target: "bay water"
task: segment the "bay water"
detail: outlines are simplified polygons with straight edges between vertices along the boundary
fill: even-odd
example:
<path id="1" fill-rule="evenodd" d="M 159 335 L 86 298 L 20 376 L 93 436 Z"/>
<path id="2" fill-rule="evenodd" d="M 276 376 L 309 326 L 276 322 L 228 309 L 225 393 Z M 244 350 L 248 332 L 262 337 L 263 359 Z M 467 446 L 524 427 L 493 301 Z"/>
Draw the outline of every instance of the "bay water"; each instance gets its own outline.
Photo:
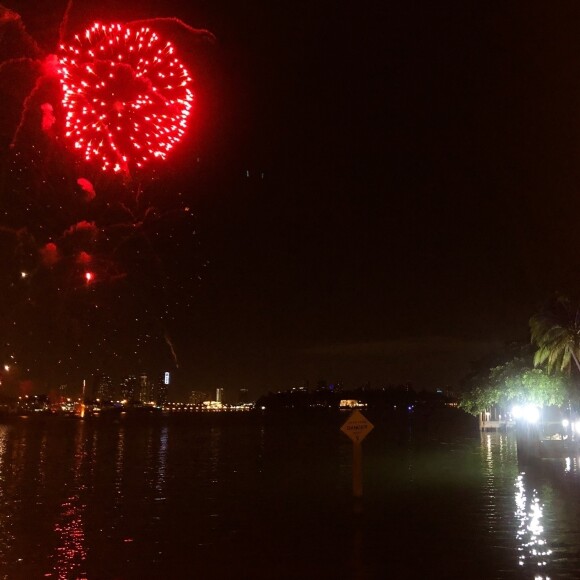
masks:
<path id="1" fill-rule="evenodd" d="M 364 497 L 359 504 L 352 500 L 352 443 L 339 429 L 349 414 L 324 412 L 304 414 L 214 413 L 148 416 L 119 415 L 99 418 L 13 417 L 0 421 L 0 579 L 138 579 L 145 578 L 246 579 L 348 578 L 541 579 L 580 578 L 580 465 L 578 457 L 545 460 L 525 466 L 518 462 L 515 437 L 508 433 L 480 433 L 473 418 L 451 409 L 367 414 L 375 427 L 363 443 Z"/>

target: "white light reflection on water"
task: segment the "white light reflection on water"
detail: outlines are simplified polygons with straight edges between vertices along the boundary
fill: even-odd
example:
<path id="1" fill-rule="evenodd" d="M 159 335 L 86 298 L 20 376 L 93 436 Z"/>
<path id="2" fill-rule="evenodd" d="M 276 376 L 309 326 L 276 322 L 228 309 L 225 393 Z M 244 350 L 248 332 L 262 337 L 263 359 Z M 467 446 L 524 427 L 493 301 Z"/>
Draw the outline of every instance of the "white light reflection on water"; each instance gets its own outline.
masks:
<path id="1" fill-rule="evenodd" d="M 156 425 L 148 430 L 147 447 L 147 466 L 146 470 L 147 492 L 147 496 L 151 495 L 151 499 L 156 502 L 162 502 L 166 500 L 165 493 L 166 479 L 167 459 L 169 436 L 167 425 L 160 426 Z"/>
<path id="2" fill-rule="evenodd" d="M 481 440 L 481 447 L 483 471 L 482 502 L 482 510 L 486 520 L 487 529 L 492 532 L 500 543 L 504 543 L 513 537 L 512 527 L 513 523 L 511 519 L 512 503 L 511 492 L 508 496 L 504 491 L 506 486 L 510 486 L 517 472 L 517 452 L 515 439 L 504 433 L 482 433 Z"/>
<path id="3" fill-rule="evenodd" d="M 498 493 L 497 492 L 496 478 L 497 478 L 494 459 L 494 450 L 497 454 L 499 447 L 497 444 L 497 435 L 494 434 L 494 438 L 492 442 L 492 435 L 488 433 L 483 436 L 482 444 L 484 452 L 485 466 L 484 475 L 485 479 L 484 490 L 485 490 L 484 511 L 487 521 L 489 529 L 493 530 L 497 528 L 498 507 L 497 502 Z"/>
<path id="4" fill-rule="evenodd" d="M 521 472 L 517 477 L 515 483 L 515 499 L 516 507 L 515 516 L 518 521 L 518 528 L 516 535 L 518 546 L 518 565 L 544 569 L 549 563 L 552 551 L 548 546 L 542 522 L 544 505 L 540 502 L 536 489 L 532 490 L 531 495 L 526 494 L 525 473 Z M 536 572 L 535 580 L 549 580 L 549 577 Z"/>
<path id="5" fill-rule="evenodd" d="M 118 439 L 116 448 L 115 469 L 114 489 L 115 495 L 115 504 L 119 507 L 121 506 L 123 498 L 122 492 L 123 478 L 123 471 L 125 455 L 125 428 L 121 425 L 118 432 Z"/>
<path id="6" fill-rule="evenodd" d="M 151 527 L 149 533 L 154 534 L 153 547 L 151 553 L 152 563 L 157 564 L 162 561 L 167 550 L 167 543 L 163 534 L 157 532 L 166 516 L 166 493 L 169 434 L 167 425 L 152 424 L 148 431 L 146 456 L 148 465 L 146 471 L 147 475 L 146 479 L 147 485 L 144 491 L 143 501 L 149 504 L 147 509 L 149 514 Z"/>
<path id="7" fill-rule="evenodd" d="M 579 456 L 569 456 L 564 458 L 564 472 L 567 476 L 568 474 L 573 478 L 577 478 L 580 471 L 579 466 Z"/>
<path id="8" fill-rule="evenodd" d="M 219 428 L 211 428 L 210 433 L 209 466 L 208 474 L 210 483 L 212 484 L 208 491 L 208 501 L 210 522 L 210 528 L 213 532 L 218 528 L 220 515 L 219 510 L 220 504 L 217 498 L 217 491 L 219 488 L 221 473 L 220 465 L 222 458 L 222 430 Z"/>
<path id="9" fill-rule="evenodd" d="M 161 430 L 160 434 L 158 455 L 157 470 L 156 472 L 157 476 L 155 484 L 155 489 L 157 493 L 156 500 L 164 500 L 164 491 L 166 480 L 167 459 L 168 437 L 168 429 L 167 425 L 164 425 Z"/>

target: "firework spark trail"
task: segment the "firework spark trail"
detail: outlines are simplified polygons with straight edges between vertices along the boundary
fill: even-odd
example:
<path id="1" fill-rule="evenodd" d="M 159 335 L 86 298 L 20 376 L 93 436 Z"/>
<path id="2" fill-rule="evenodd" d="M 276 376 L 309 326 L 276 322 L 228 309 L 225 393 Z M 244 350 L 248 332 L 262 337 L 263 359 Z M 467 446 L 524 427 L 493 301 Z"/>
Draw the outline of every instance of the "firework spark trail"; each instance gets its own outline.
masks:
<path id="1" fill-rule="evenodd" d="M 19 122 L 14 133 L 12 140 L 10 144 L 10 148 L 15 148 L 17 142 L 21 132 L 23 130 L 28 114 L 29 109 L 33 99 L 39 91 L 42 86 L 44 80 L 44 76 L 39 76 L 36 81 L 34 86 L 28 94 L 23 103 L 22 107 L 22 111 Z"/>
<path id="2" fill-rule="evenodd" d="M 129 25 L 134 25 L 151 24 L 168 22 L 179 25 L 189 32 L 194 35 L 203 37 L 204 39 L 212 42 L 216 42 L 216 37 L 209 30 L 203 29 L 197 29 L 192 27 L 180 19 L 173 17 L 157 17 L 155 18 L 137 20 L 129 22 Z"/>
<path id="3" fill-rule="evenodd" d="M 133 212 L 123 204 L 119 204 L 133 217 L 133 221 L 130 221 L 124 224 L 116 224 L 106 229 L 110 230 L 118 228 L 125 228 L 129 229 L 128 235 L 119 241 L 110 254 L 116 255 L 120 248 L 131 240 L 138 237 L 147 245 L 150 257 L 157 264 L 158 279 L 160 282 L 161 291 L 163 295 L 167 295 L 167 287 L 164 281 L 166 277 L 163 260 L 156 250 L 147 232 L 147 227 L 155 224 L 159 222 L 163 219 L 180 210 L 171 210 L 160 215 L 156 215 L 157 208 L 150 206 L 146 208 L 141 221 L 138 221 Z M 168 342 L 171 348 L 175 363 L 178 368 L 178 359 L 173 349 L 173 345 Z M 153 214 L 153 218 L 147 219 L 150 214 Z M 166 341 L 170 339 L 166 338 Z"/>
<path id="4" fill-rule="evenodd" d="M 138 219 L 136 215 L 124 204 L 118 204 L 133 218 L 127 222 L 114 224 L 106 228 L 110 231 L 117 229 L 125 229 L 130 232 L 116 244 L 112 251 L 113 255 L 117 254 L 121 247 L 133 239 L 139 236 L 143 238 L 150 248 L 159 266 L 160 272 L 162 269 L 162 264 L 161 260 L 154 251 L 153 246 L 145 231 L 143 231 L 145 227 L 160 220 L 164 215 L 155 219 L 155 215 L 152 220 L 147 221 L 148 216 L 156 211 L 155 206 L 148 206 L 143 215 L 142 219 Z"/>
<path id="5" fill-rule="evenodd" d="M 29 57 L 19 57 L 15 58 L 9 59 L 0 64 L 0 74 L 3 69 L 9 66 L 14 65 L 27 63 L 38 67 L 38 59 L 33 58 Z"/>
<path id="6" fill-rule="evenodd" d="M 120 247 L 133 238 L 139 235 L 147 235 L 140 230 L 153 225 L 169 217 L 178 214 L 182 214 L 185 210 L 182 208 L 168 210 L 160 214 L 156 214 L 157 208 L 151 205 L 146 208 L 143 213 L 141 219 L 123 202 L 118 202 L 118 206 L 124 210 L 131 218 L 129 221 L 120 223 L 112 224 L 107 230 L 122 229 L 127 229 L 131 232 L 127 237 L 120 241 L 114 250 L 114 254 L 118 251 Z M 151 213 L 153 217 L 148 219 Z"/>
<path id="7" fill-rule="evenodd" d="M 0 6 L 0 23 L 14 22 L 19 20 L 20 16 L 16 12 L 1 5 Z"/>
<path id="8" fill-rule="evenodd" d="M 14 148 L 26 121 L 29 107 L 32 100 L 42 85 L 44 79 L 59 73 L 55 61 L 56 57 L 50 54 L 41 64 L 40 56 L 43 52 L 39 45 L 30 35 L 26 30 L 19 14 L 0 5 L 0 24 L 5 24 L 16 22 L 19 31 L 27 44 L 37 56 L 37 58 L 26 57 L 22 57 L 10 59 L 0 64 L 0 73 L 5 66 L 13 64 L 27 63 L 38 66 L 40 64 L 43 69 L 41 74 L 36 81 L 34 86 L 28 94 L 23 103 L 21 115 L 10 145 L 11 148 Z M 59 27 L 59 44 L 61 44 L 65 34 L 70 12 L 73 5 L 73 0 L 69 0 Z M 45 119 L 44 117 L 42 128 L 46 130 Z"/>
<path id="9" fill-rule="evenodd" d="M 19 228 L 12 228 L 5 226 L 0 225 L 0 232 L 8 233 L 15 236 L 20 236 L 21 234 L 26 232 L 26 228 L 25 227 Z"/>
<path id="10" fill-rule="evenodd" d="M 135 212 L 134 212 L 123 202 L 119 202 L 118 204 L 120 208 L 128 214 L 131 218 L 133 223 L 142 223 L 143 220 L 139 221 L 137 219 Z"/>
<path id="11" fill-rule="evenodd" d="M 60 24 L 59 29 L 58 45 L 62 44 L 66 35 L 66 30 L 68 25 L 69 17 L 73 4 L 73 0 L 68 0 L 68 2 Z"/>
<path id="12" fill-rule="evenodd" d="M 27 46 L 37 55 L 41 55 L 43 52 L 38 44 L 34 39 L 27 31 L 21 19 L 21 16 L 16 12 L 0 4 L 0 24 L 2 27 L 15 23 Z"/>
<path id="13" fill-rule="evenodd" d="M 19 57 L 6 60 L 0 64 L 0 72 L 7 66 L 14 64 L 29 64 L 37 66 L 41 65 L 40 57 L 43 53 L 42 49 L 27 31 L 19 14 L 1 5 L 0 6 L 0 25 L 4 26 L 8 26 L 15 23 L 18 30 L 24 41 L 25 46 L 32 50 L 37 58 L 27 57 Z M 20 133 L 24 126 L 31 101 L 41 87 L 44 76 L 42 73 L 36 81 L 34 86 L 25 99 L 22 106 L 22 113 L 20 117 L 19 122 L 9 147 L 14 148 Z"/>
<path id="14" fill-rule="evenodd" d="M 140 199 L 143 192 L 142 184 L 139 182 L 137 186 L 137 189 L 135 197 L 136 204 L 139 204 Z"/>

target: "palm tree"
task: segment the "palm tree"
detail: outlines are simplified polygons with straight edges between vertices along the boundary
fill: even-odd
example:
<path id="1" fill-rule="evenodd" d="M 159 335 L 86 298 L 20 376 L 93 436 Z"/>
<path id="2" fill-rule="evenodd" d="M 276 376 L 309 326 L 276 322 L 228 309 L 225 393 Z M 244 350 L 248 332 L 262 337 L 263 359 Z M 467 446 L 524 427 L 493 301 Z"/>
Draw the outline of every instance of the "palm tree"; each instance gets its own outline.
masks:
<path id="1" fill-rule="evenodd" d="M 572 369 L 571 365 L 572 359 L 580 372 L 580 303 L 565 296 L 560 295 L 553 299 L 529 320 L 532 342 L 537 348 L 534 357 L 534 365 L 537 366 L 545 364 L 548 372 L 560 371 L 569 375 Z"/>

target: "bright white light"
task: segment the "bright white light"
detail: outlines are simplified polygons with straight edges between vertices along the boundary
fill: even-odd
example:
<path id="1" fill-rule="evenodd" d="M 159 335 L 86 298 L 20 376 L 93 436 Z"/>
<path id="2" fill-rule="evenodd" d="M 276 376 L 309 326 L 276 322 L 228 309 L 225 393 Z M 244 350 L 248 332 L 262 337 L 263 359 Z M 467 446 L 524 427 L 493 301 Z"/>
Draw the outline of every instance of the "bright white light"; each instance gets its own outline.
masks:
<path id="1" fill-rule="evenodd" d="M 536 423 L 540 417 L 540 413 L 539 408 L 532 404 L 528 404 L 524 406 L 515 405 L 512 409 L 512 416 L 516 419 L 523 419 L 530 423 Z"/>
<path id="2" fill-rule="evenodd" d="M 570 424 L 568 419 L 563 419 L 562 422 L 562 426 L 565 428 L 563 429 L 567 429 L 569 425 Z"/>
<path id="3" fill-rule="evenodd" d="M 535 423 L 539 421 L 540 416 L 540 412 L 537 406 L 531 405 L 527 405 L 524 409 L 524 419 L 530 423 Z"/>
<path id="4" fill-rule="evenodd" d="M 575 428 L 576 433 L 579 433 L 580 435 L 580 421 L 577 421 L 574 426 Z"/>

